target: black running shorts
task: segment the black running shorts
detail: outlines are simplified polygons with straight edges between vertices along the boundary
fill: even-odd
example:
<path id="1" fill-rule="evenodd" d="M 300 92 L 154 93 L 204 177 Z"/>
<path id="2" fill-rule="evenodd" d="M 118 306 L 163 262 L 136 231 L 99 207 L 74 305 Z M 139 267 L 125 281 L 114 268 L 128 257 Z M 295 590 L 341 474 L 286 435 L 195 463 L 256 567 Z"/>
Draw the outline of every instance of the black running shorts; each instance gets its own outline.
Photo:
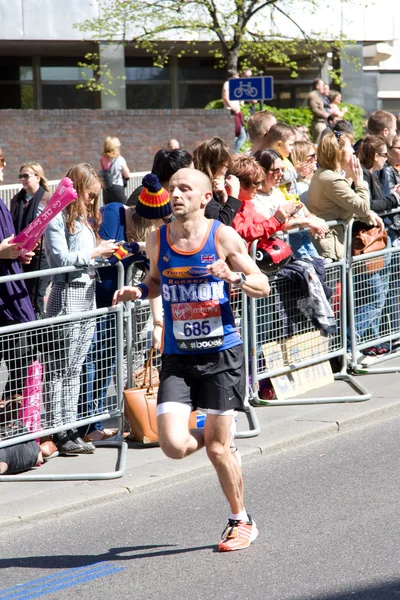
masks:
<path id="1" fill-rule="evenodd" d="M 157 404 L 168 402 L 178 402 L 184 404 L 191 405 L 194 410 L 198 408 L 206 408 L 220 411 L 235 410 L 244 410 L 244 401 L 246 389 L 246 384 L 243 344 L 215 353 L 191 355 L 163 354 Z"/>

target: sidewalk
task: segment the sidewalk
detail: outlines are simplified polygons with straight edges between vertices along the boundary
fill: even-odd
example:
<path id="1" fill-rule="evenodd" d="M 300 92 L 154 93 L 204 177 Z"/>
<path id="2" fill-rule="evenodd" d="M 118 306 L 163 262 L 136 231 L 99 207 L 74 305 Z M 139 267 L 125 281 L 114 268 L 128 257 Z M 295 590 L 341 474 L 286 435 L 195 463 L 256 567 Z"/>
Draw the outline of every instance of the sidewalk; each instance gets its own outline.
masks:
<path id="1" fill-rule="evenodd" d="M 0 482 L 0 528 L 11 528 L 42 518 L 53 518 L 68 511 L 127 497 L 145 487 L 156 486 L 186 479 L 212 470 L 204 450 L 182 461 L 167 459 L 158 447 L 147 447 L 129 442 L 125 474 L 120 479 L 93 481 Z M 258 437 L 237 440 L 245 472 L 247 461 L 335 435 L 400 414 L 400 401 L 398 391 L 398 377 L 396 373 L 362 376 L 362 383 L 372 394 L 372 400 L 357 403 L 274 407 L 257 407 L 256 412 L 262 431 Z M 97 448 L 95 455 L 54 458 L 36 470 L 50 474 L 114 472 L 117 456 L 117 448 Z M 349 395 L 349 385 L 343 382 L 336 382 L 328 386 L 310 393 L 306 397 L 339 396 Z M 238 422 L 238 432 L 248 430 L 246 417 L 241 415 Z"/>

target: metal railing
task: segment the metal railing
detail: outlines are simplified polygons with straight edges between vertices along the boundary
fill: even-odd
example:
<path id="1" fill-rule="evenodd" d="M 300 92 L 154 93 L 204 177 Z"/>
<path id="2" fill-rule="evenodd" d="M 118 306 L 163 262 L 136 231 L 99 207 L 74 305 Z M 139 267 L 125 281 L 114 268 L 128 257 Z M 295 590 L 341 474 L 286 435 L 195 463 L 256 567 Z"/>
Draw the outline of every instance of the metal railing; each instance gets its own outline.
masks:
<path id="1" fill-rule="evenodd" d="M 400 246 L 392 246 L 390 239 L 387 249 L 376 252 L 352 257 L 351 248 L 352 230 L 354 223 L 353 221 L 349 223 L 349 230 L 347 251 L 348 261 L 347 275 L 348 283 L 348 302 L 349 328 L 347 332 L 348 350 L 348 367 L 356 374 L 400 372 L 400 364 L 389 366 L 376 366 L 387 361 L 400 357 L 400 291 Z M 399 214 L 398 209 L 384 215 Z"/>
<path id="2" fill-rule="evenodd" d="M 0 197 L 4 202 L 9 210 L 12 198 L 20 191 L 22 187 L 20 183 L 14 183 L 16 184 L 0 185 Z M 126 197 L 128 198 L 137 187 L 141 185 L 142 179 L 148 172 L 146 171 L 144 172 L 136 172 L 132 173 L 128 182 L 126 190 Z M 47 182 L 49 186 L 51 193 L 54 193 L 55 189 L 56 189 L 60 179 L 55 180 L 50 180 Z M 102 192 L 100 195 L 100 206 L 102 203 Z"/>
<path id="3" fill-rule="evenodd" d="M 43 480 L 111 479 L 121 477 L 125 468 L 127 446 L 123 439 L 123 403 L 122 394 L 124 385 L 123 362 L 116 359 L 123 356 L 124 305 L 83 312 L 72 312 L 54 317 L 0 328 L 0 353 L 7 369 L 7 380 L 2 370 L 3 403 L 0 430 L 0 448 L 48 436 L 113 418 L 118 423 L 118 432 L 112 441 L 96 442 L 96 445 L 118 447 L 119 455 L 115 471 L 107 473 L 43 474 L 1 475 L 0 481 Z M 74 267 L 40 270 L 40 276 L 86 271 Z M 36 399 L 28 377 L 30 365 L 38 365 Z M 0 284 L 9 281 L 35 278 L 39 272 L 0 277 Z M 118 286 L 123 285 L 123 266 L 118 262 Z M 109 358 L 108 363 L 100 360 L 102 348 Z M 113 374 L 113 390 L 109 388 Z M 92 376 L 88 374 L 91 360 Z"/>
<path id="4" fill-rule="evenodd" d="M 278 274 L 270 278 L 271 294 L 266 298 L 249 300 L 250 314 L 251 397 L 250 402 L 255 405 L 262 404 L 269 406 L 298 405 L 364 401 L 370 399 L 371 395 L 365 387 L 351 375 L 346 372 L 347 360 L 346 333 L 347 329 L 346 314 L 346 261 L 344 260 L 326 265 L 326 283 L 332 291 L 330 303 L 336 326 L 336 332 L 328 334 L 315 326 L 310 315 L 308 294 L 301 291 L 296 284 Z M 330 374 L 330 367 L 324 371 L 324 364 L 337 357 L 341 362 L 341 370 L 333 375 L 334 380 L 344 380 L 358 394 L 329 397 L 296 397 L 296 389 L 302 388 L 299 384 L 300 378 L 323 377 Z M 273 399 L 273 391 L 271 386 L 271 398 L 261 399 L 259 393 L 261 382 L 275 378 L 276 386 L 280 383 L 284 399 Z M 330 225 L 345 227 L 344 236 L 347 244 L 347 229 L 344 223 L 334 221 Z M 252 243 L 251 253 L 255 258 L 258 241 Z M 320 366 L 311 373 L 306 368 Z M 294 391 L 294 397 L 290 397 L 291 387 Z M 289 233 L 298 233 L 297 229 Z"/>

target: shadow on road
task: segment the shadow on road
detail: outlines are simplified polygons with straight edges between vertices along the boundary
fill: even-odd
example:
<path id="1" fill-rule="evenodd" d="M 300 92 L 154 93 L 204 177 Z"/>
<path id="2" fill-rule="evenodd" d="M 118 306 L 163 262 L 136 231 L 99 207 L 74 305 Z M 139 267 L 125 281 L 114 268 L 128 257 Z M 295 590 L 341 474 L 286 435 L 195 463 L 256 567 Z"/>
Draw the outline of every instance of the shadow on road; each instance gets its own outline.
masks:
<path id="1" fill-rule="evenodd" d="M 44 568 L 68 568 L 81 567 L 111 561 L 127 561 L 136 559 L 153 558 L 160 556 L 176 555 L 210 549 L 214 550 L 216 546 L 210 545 L 186 548 L 177 548 L 176 545 L 168 544 L 163 545 L 153 545 L 112 548 L 106 553 L 95 555 L 86 554 L 78 555 L 60 555 L 54 554 L 47 556 L 35 556 L 0 559 L 0 569 L 11 568 L 33 568 L 37 569 Z"/>

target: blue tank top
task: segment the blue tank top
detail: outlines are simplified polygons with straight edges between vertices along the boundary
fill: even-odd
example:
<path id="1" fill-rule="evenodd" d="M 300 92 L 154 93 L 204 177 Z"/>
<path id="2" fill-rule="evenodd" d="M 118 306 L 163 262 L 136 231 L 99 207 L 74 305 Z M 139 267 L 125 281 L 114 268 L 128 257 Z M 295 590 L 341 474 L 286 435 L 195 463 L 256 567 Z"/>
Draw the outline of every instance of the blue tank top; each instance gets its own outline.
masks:
<path id="1" fill-rule="evenodd" d="M 218 251 L 218 231 L 222 224 L 211 219 L 208 230 L 200 248 L 192 252 L 183 252 L 176 249 L 172 244 L 169 237 L 170 225 L 164 226 L 158 230 L 159 254 L 157 263 L 161 280 L 161 290 L 164 313 L 164 354 L 184 354 L 215 353 L 243 343 L 236 328 L 229 300 L 229 285 L 208 272 L 206 267 L 220 258 Z"/>

